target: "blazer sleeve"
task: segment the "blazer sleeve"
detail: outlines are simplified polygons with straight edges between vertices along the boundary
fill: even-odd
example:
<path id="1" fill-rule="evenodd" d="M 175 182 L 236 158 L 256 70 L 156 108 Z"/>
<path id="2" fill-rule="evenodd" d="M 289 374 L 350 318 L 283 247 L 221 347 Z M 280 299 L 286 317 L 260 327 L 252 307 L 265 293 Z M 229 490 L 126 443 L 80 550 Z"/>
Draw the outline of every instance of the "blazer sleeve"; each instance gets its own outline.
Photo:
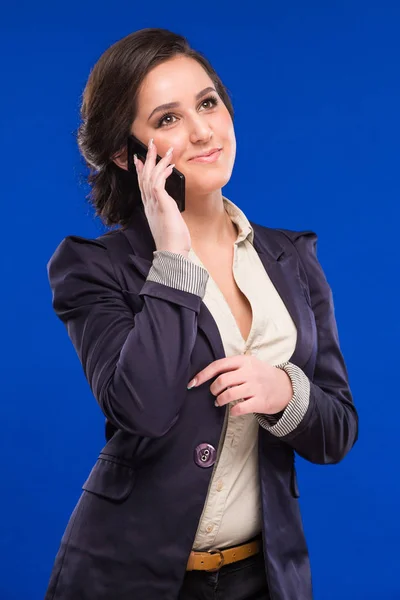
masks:
<path id="1" fill-rule="evenodd" d="M 311 232 L 285 232 L 297 250 L 301 266 L 307 279 L 313 313 L 316 321 L 318 346 L 314 374 L 309 383 L 309 403 L 302 419 L 294 430 L 280 438 L 292 446 L 297 453 L 313 463 L 322 464 L 336 463 L 343 459 L 358 439 L 358 415 L 354 405 L 349 385 L 347 369 L 341 352 L 334 308 L 332 292 L 316 254 L 317 235 Z"/>
<path id="2" fill-rule="evenodd" d="M 184 257 L 156 253 L 149 278 L 138 293 L 143 298 L 137 313 L 126 300 L 127 291 L 120 288 L 106 247 L 101 241 L 69 236 L 61 242 L 48 264 L 48 274 L 53 296 L 53 308 L 66 327 L 93 393 L 107 419 L 117 428 L 133 434 L 150 437 L 161 437 L 175 424 L 185 398 L 187 383 L 190 378 L 190 358 L 197 334 L 197 318 L 209 273 Z M 182 262 L 180 272 L 188 271 L 189 291 L 185 291 L 184 276 L 180 277 L 181 289 L 167 285 L 173 276 L 172 260 Z M 154 272 L 162 272 L 160 261 L 170 265 L 170 275 L 155 281 Z"/>

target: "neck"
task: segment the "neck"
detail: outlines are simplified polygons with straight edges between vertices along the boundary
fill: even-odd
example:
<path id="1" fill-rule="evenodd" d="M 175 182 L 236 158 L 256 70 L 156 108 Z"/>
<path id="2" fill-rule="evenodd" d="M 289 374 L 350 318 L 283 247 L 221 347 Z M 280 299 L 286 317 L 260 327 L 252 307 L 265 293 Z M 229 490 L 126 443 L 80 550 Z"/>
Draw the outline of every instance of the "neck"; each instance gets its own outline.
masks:
<path id="1" fill-rule="evenodd" d="M 217 244 L 232 243 L 232 239 L 236 239 L 237 235 L 237 230 L 225 210 L 221 189 L 210 194 L 195 197 L 191 196 L 187 197 L 185 211 L 181 214 L 189 230 L 193 248 L 215 248 Z"/>

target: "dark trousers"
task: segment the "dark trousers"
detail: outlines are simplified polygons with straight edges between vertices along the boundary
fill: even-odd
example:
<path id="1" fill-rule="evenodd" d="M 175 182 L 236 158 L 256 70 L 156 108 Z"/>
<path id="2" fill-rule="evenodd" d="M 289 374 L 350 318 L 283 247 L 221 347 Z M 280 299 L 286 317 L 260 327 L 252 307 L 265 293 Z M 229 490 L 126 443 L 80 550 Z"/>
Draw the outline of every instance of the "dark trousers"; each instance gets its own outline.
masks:
<path id="1" fill-rule="evenodd" d="M 178 600 L 270 600 L 265 572 L 263 553 L 261 552 L 256 555 L 250 557 L 222 567 L 219 571 L 214 572 L 200 571 L 188 571 L 185 576 L 184 581 L 179 594 Z"/>

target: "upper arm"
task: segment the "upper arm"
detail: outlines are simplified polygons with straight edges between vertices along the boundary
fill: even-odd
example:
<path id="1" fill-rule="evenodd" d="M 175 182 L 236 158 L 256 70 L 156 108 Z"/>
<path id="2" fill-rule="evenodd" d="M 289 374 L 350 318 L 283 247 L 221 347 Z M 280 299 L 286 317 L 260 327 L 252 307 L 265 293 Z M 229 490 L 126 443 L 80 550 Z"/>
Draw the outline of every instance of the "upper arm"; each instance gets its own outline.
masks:
<path id="1" fill-rule="evenodd" d="M 70 237 L 62 242 L 50 261 L 48 270 L 55 312 L 66 325 L 69 335 L 81 361 L 84 372 L 94 395 L 107 419 L 116 427 L 130 433 L 151 437 L 161 437 L 175 424 L 186 397 L 191 355 L 197 334 L 197 317 L 201 304 L 201 297 L 194 292 L 204 289 L 207 272 L 197 275 L 189 291 L 169 287 L 175 276 L 174 272 L 159 281 L 147 280 L 136 294 L 144 300 L 134 301 L 135 291 L 130 289 L 121 289 L 107 250 L 101 241 Z"/>
<path id="2" fill-rule="evenodd" d="M 72 236 L 64 239 L 56 250 L 48 264 L 48 276 L 53 295 L 53 307 L 58 317 L 65 323 L 70 338 L 80 359 L 86 376 L 96 397 L 100 397 L 103 388 L 111 377 L 123 345 L 134 324 L 134 314 L 124 300 L 123 294 L 115 277 L 112 265 L 106 248 L 101 242 Z"/>
<path id="3" fill-rule="evenodd" d="M 317 349 L 314 370 L 310 377 L 310 402 L 306 413 L 300 425 L 284 438 L 303 456 L 311 461 L 323 464 L 337 462 L 343 458 L 357 440 L 358 434 L 358 416 L 353 401 L 346 365 L 340 346 L 338 330 L 336 321 L 332 291 L 317 256 L 317 235 L 312 232 L 283 232 L 290 238 L 297 251 L 300 266 L 315 319 L 317 334 Z"/>
<path id="4" fill-rule="evenodd" d="M 313 382 L 328 391 L 336 387 L 341 388 L 344 394 L 351 400 L 351 396 L 348 381 L 348 374 L 343 355 L 341 351 L 332 290 L 317 256 L 317 235 L 312 232 L 302 232 L 294 241 L 307 282 L 310 296 L 310 301 L 317 327 L 317 358 L 314 373 Z"/>

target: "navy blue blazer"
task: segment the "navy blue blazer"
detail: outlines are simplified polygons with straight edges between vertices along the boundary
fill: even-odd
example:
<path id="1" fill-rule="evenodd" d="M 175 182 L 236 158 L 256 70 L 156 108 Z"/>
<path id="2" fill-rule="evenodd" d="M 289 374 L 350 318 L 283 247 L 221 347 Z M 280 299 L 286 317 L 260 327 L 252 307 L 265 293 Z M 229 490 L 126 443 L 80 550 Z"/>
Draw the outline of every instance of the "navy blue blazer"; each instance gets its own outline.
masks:
<path id="1" fill-rule="evenodd" d="M 196 448 L 204 442 L 218 448 L 226 407 L 216 409 L 209 382 L 187 391 L 187 384 L 196 373 L 215 360 L 225 356 L 217 325 L 200 297 L 146 279 L 156 247 L 145 214 L 138 209 L 127 229 L 112 231 L 94 240 L 71 236 L 63 240 L 49 262 L 48 270 L 55 312 L 65 324 L 94 395 L 106 418 L 106 443 L 83 487 L 83 492 L 71 516 L 56 556 L 45 600 L 177 600 L 207 494 L 212 469 L 196 461 Z M 254 246 L 268 274 L 292 316 L 298 331 L 297 343 L 291 362 L 301 367 L 312 383 L 309 407 L 299 427 L 280 439 L 260 426 L 258 448 L 262 503 L 262 530 L 266 573 L 272 600 L 312 600 L 312 589 L 309 559 L 299 508 L 295 464 L 295 452 L 314 464 L 338 463 L 354 445 L 358 434 L 358 419 L 349 387 L 345 364 L 340 350 L 331 291 L 316 256 L 316 235 L 311 232 L 297 232 L 267 228 L 251 222 L 254 232 Z"/>

